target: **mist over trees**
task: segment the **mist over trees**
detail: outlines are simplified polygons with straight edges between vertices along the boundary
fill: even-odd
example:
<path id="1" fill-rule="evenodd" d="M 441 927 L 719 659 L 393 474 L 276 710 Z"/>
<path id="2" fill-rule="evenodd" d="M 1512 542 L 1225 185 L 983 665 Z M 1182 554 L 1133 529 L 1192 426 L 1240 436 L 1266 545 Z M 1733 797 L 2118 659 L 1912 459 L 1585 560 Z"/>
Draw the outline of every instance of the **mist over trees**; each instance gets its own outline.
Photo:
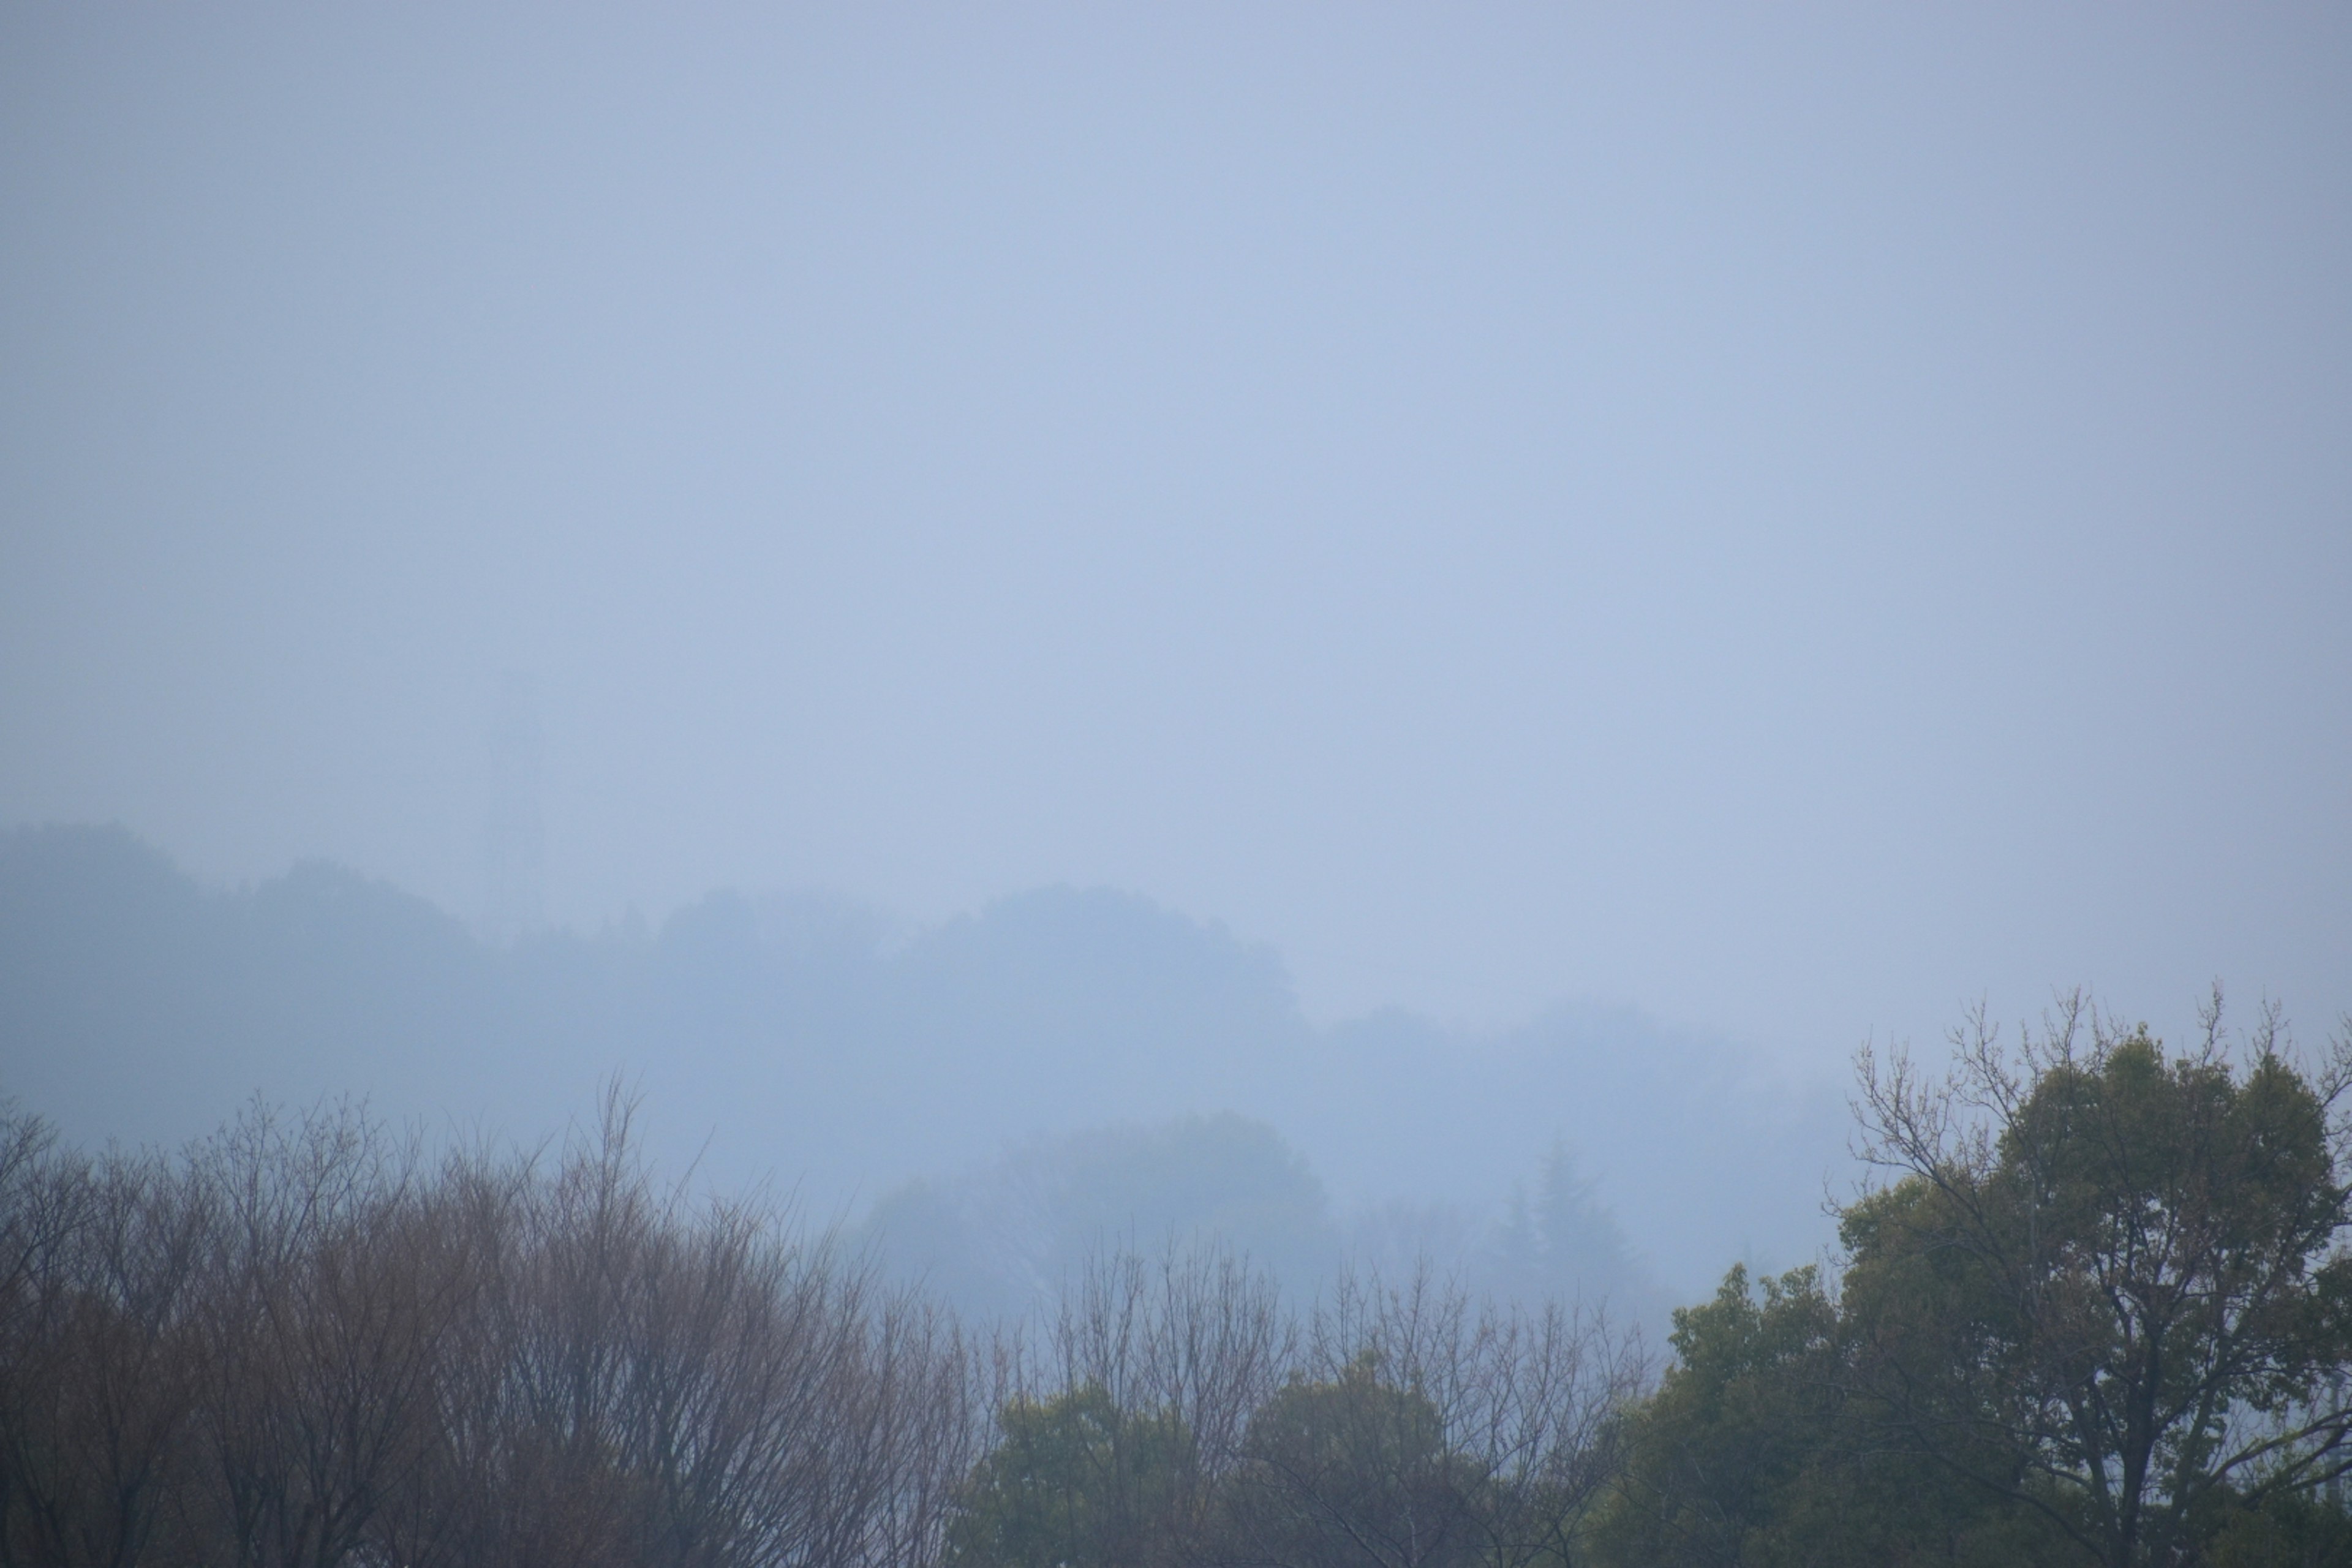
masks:
<path id="1" fill-rule="evenodd" d="M 31 3 L 0 6 L 0 1568 L 2352 1568 L 2352 4 L 2273 5 L 392 5 Z"/>
<path id="2" fill-rule="evenodd" d="M 988 1163 L 955 1176 L 919 1178 L 880 1196 L 856 1233 L 896 1279 L 920 1282 L 965 1310 L 1008 1317 L 1046 1308 L 1094 1258 L 1114 1248 L 1211 1245 L 1236 1248 L 1293 1296 L 1307 1300 L 1351 1270 L 1400 1279 L 1431 1267 L 1469 1289 L 1505 1300 L 1574 1300 L 1606 1306 L 1624 1322 L 1663 1326 L 1671 1301 L 1564 1147 L 1556 1147 L 1495 1213 L 1401 1198 L 1343 1214 L 1303 1160 L 1267 1124 L 1227 1113 L 1025 1141 Z"/>
<path id="3" fill-rule="evenodd" d="M 2331 1564 L 2351 1555 L 2352 1188 L 2352 1024 L 2317 1063 L 2294 1054 L 2271 1014 L 2242 1039 L 2222 1029 L 2217 997 L 2203 1039 L 2180 1051 L 2079 1006 L 2011 1048 L 1979 1026 L 1939 1079 L 1903 1056 L 1861 1062 L 1858 1128 L 1886 1180 L 1842 1205 L 1843 1267 L 1756 1278 L 1735 1263 L 1711 1302 L 1675 1311 L 1670 1356 L 1589 1301 L 1499 1297 L 1433 1268 L 1339 1269 L 1307 1298 L 1216 1241 L 1082 1251 L 1050 1297 L 1009 1318 L 965 1317 L 769 1201 L 705 1195 L 657 1174 L 633 1141 L 634 1103 L 614 1085 L 596 1124 L 538 1152 L 398 1134 L 347 1106 L 288 1117 L 259 1103 L 184 1150 L 73 1150 L 39 1119 L 0 1105 L 0 1562 L 52 1564 L 904 1564 L 910 1568 L 1518 1568 L 1665 1564 Z M 1184 1181 L 1188 1144 L 1281 1161 L 1263 1130 L 1235 1119 L 1143 1139 L 1130 1165 Z M 1578 1200 L 1574 1173 L 1559 1161 L 1527 1216 Z M 1084 1173 L 1117 1166 L 1090 1146 L 1065 1153 Z"/>
<path id="4" fill-rule="evenodd" d="M 0 840 L 0 1563 L 899 1565 L 908 1568 L 1616 1568 L 1634 1564 L 2324 1564 L 2352 1560 L 2351 1022 L 2323 1058 L 2298 1054 L 2274 1010 L 2234 1034 L 2215 995 L 2201 1037 L 2178 1049 L 2076 1001 L 2011 1044 L 1982 1019 L 1956 1037 L 1948 1075 L 1904 1051 L 1864 1054 L 1848 1121 L 1867 1175 L 1832 1196 L 1838 1247 L 1791 1266 L 1753 1257 L 1738 1216 L 1777 1208 L 1800 1237 L 1833 1169 L 1803 1117 L 1768 1138 L 1755 1119 L 1785 1109 L 1700 1046 L 1630 1026 L 1605 1043 L 1552 1024 L 1479 1041 L 1396 1014 L 1318 1031 L 1300 1019 L 1272 955 L 1130 898 L 1054 890 L 911 934 L 835 904 L 717 895 L 648 930 L 486 944 L 424 902 L 324 866 L 238 892 L 204 890 L 122 832 L 44 829 Z M 107 1128 L 188 1122 L 232 1081 L 311 1090 L 307 1112 L 258 1097 L 193 1136 L 104 1141 Z M 591 1117 L 552 1143 L 529 1141 L 579 1070 L 638 1054 Z M 704 1085 L 687 1114 L 700 1141 L 654 1135 L 660 1095 Z M 365 1080 L 387 1086 L 373 1106 L 318 1096 Z M 1696 1253 L 1717 1283 L 1710 1296 L 1670 1270 Z"/>
<path id="5" fill-rule="evenodd" d="M 1352 1282 L 1311 1306 L 1287 1305 L 1273 1279 L 1219 1247 L 1094 1254 L 1049 1311 L 974 1331 L 768 1205 L 688 1197 L 659 1181 L 630 1142 L 631 1105 L 612 1090 L 599 1124 L 554 1151 L 428 1150 L 345 1108 L 287 1119 L 259 1106 L 181 1152 L 68 1150 L 39 1120 L 0 1111 L 0 1560 L 10 1563 L 891 1564 L 1255 1561 L 1270 1542 L 1321 1561 L 1368 1540 L 1401 1568 L 1494 1553 L 1512 1564 L 1557 1557 L 1613 1477 L 1614 1420 L 1646 1376 L 1639 1343 L 1587 1310 L 1484 1304 L 1427 1275 Z"/>
<path id="6" fill-rule="evenodd" d="M 1337 1258 L 1447 1258 L 1487 1283 L 1620 1295 L 1663 1326 L 1664 1303 L 1706 1290 L 1728 1256 L 1776 1269 L 1804 1262 L 1832 1237 L 1815 1207 L 1782 1202 L 1846 1159 L 1843 1092 L 1772 1077 L 1727 1045 L 1676 1035 L 1631 1013 L 1561 1009 L 1513 1030 L 1469 1035 L 1393 1011 L 1322 1029 L 1302 1017 L 1276 954 L 1127 895 L 1048 889 L 916 931 L 839 900 L 714 894 L 663 921 L 488 943 L 425 901 L 322 863 L 239 890 L 207 889 L 121 829 L 37 828 L 0 835 L 0 1082 L 78 1140 L 178 1142 L 206 1131 L 256 1088 L 291 1103 L 363 1094 L 381 1114 L 534 1139 L 584 1105 L 568 1095 L 615 1070 L 644 1092 L 646 1145 L 720 1187 L 772 1181 L 813 1214 L 856 1219 L 877 1205 L 913 1266 L 991 1304 L 1034 1299 L 1099 1232 L 1156 1246 L 1160 1234 L 1237 1225 L 1291 1283 Z M 1195 1184 L 1184 1212 L 1142 1199 L 1163 1168 L 1246 1166 L 1263 1190 Z M 1130 1207 L 1072 1207 L 1051 1195 L 1108 1189 Z"/>

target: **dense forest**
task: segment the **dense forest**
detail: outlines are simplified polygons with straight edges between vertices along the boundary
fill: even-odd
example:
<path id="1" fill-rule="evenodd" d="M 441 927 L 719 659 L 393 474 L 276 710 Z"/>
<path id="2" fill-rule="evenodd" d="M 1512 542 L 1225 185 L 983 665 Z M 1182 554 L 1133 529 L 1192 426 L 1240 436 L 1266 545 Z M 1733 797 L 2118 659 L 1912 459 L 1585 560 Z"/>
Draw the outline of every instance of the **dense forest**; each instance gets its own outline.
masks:
<path id="1" fill-rule="evenodd" d="M 1426 1268 L 1339 1274 L 1303 1300 L 1230 1249 L 1108 1250 L 1078 1261 L 1045 1311 L 968 1320 L 760 1201 L 702 1198 L 659 1175 L 633 1142 L 631 1100 L 614 1086 L 594 1127 L 536 1152 L 399 1135 L 349 1107 L 284 1117 L 257 1106 L 184 1150 L 78 1152 L 22 1111 L 0 1123 L 0 1557 L 8 1563 L 488 1563 L 1117 1565 L 1416 1568 L 1640 1563 L 2330 1563 L 2352 1558 L 2352 1260 L 2339 1245 L 2352 1211 L 2344 1163 L 2352 1036 L 2316 1064 L 2296 1057 L 2268 1016 L 2242 1038 L 2223 1030 L 2217 1003 L 2205 1037 L 2180 1050 L 2078 1007 L 2007 1048 L 1990 1027 L 1961 1036 L 1948 1076 L 1899 1054 L 1858 1064 L 1858 1137 L 1882 1179 L 1842 1207 L 1840 1266 L 1756 1279 L 1735 1264 L 1712 1300 L 1675 1311 L 1665 1347 L 1585 1303 L 1496 1299 Z"/>

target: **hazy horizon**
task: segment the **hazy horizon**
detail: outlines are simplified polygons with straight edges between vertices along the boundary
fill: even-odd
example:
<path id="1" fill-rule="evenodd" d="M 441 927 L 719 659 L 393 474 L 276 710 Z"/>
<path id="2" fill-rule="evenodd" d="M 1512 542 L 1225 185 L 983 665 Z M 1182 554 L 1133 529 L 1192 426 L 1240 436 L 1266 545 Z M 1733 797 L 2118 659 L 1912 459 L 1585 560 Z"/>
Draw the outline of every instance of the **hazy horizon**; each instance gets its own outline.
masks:
<path id="1" fill-rule="evenodd" d="M 1187 909 L 1135 887 L 1064 880 L 1011 887 L 970 902 L 916 916 L 832 886 L 791 886 L 721 881 L 659 906 L 632 900 L 618 910 L 571 920 L 541 914 L 519 926 L 489 890 L 471 908 L 449 904 L 388 876 L 331 855 L 313 853 L 239 874 L 210 873 L 125 822 L 0 822 L 0 831 L 121 831 L 164 854 L 198 885 L 213 894 L 246 896 L 310 869 L 356 876 L 404 898 L 419 899 L 493 952 L 547 938 L 592 942 L 620 937 L 646 940 L 718 900 L 740 900 L 762 915 L 796 919 L 816 910 L 868 931 L 879 951 L 895 951 L 928 933 L 983 920 L 993 911 L 1044 895 L 1126 899 L 1266 955 L 1306 1023 L 1322 1030 L 1400 1015 L 1464 1037 L 1498 1037 L 1561 1009 L 1622 1013 L 1665 1029 L 1706 1036 L 1754 1051 L 1769 1070 L 1804 1081 L 1842 1083 L 1862 1047 L 1901 1047 L 1937 1059 L 1950 1033 L 1966 1026 L 1979 1005 L 2006 1034 L 2040 1026 L 2074 993 L 2116 1019 L 2146 1020 L 2167 1040 L 2189 1041 L 2215 986 L 2221 988 L 2231 1027 L 2251 1025 L 2263 1006 L 2276 1005 L 2293 1037 L 2315 1047 L 2352 1020 L 2301 1015 L 2274 993 L 2249 994 L 2217 973 L 2165 996 L 2119 997 L 2088 983 L 2053 981 L 2037 994 L 2025 994 L 2013 1014 L 1994 1011 L 1987 994 L 1959 997 L 1931 1033 L 1899 1036 L 1874 1029 L 1846 1042 L 1793 1040 L 1766 1026 L 1746 1031 L 1603 991 L 1539 994 L 1510 1009 L 1451 1012 L 1369 992 L 1349 1008 L 1318 1012 L 1298 983 L 1297 966 L 1283 944 L 1238 928 L 1213 911 Z M 1408 960 L 1397 969 L 1399 994 L 1444 978 Z"/>
<path id="2" fill-rule="evenodd" d="M 601 1086 L 626 1086 L 648 1152 L 715 1191 L 784 1190 L 817 1221 L 840 1221 L 935 1262 L 967 1303 L 1024 1295 L 1026 1272 L 1071 1268 L 1104 1237 L 1204 1227 L 1307 1289 L 1349 1247 L 1402 1263 L 1424 1247 L 1514 1290 L 1549 1288 L 1614 1289 L 1638 1296 L 1657 1326 L 1668 1301 L 1705 1291 L 1732 1259 L 1795 1265 L 1828 1242 L 1817 1191 L 1853 1184 L 1843 1085 L 1778 1071 L 1745 1044 L 1675 1029 L 1630 1009 L 1561 1005 L 1500 1031 L 1455 1030 L 1393 1008 L 1331 1026 L 1305 1017 L 1278 952 L 1129 893 L 1041 889 L 935 926 L 896 928 L 842 900 L 717 893 L 654 924 L 491 938 L 395 886 L 316 860 L 247 888 L 209 886 L 119 827 L 0 831 L 0 1097 L 83 1146 L 186 1147 L 257 1103 L 289 1113 L 350 1101 L 425 1136 L 538 1147 L 590 1115 Z M 1511 1241 L 1507 1222 L 1531 1189 L 1553 1217 L 1549 1242 Z"/>
<path id="3" fill-rule="evenodd" d="M 28 5 L 0 22 L 0 819 L 123 823 L 206 879 L 254 883 L 318 856 L 419 893 L 483 930 L 663 917 L 716 888 L 824 889 L 923 927 L 1034 887 L 1121 888 L 1278 950 L 1318 1026 L 1394 1005 L 1476 1029 L 1596 997 L 1832 1074 L 1864 1038 L 1934 1041 L 1979 997 L 2012 1020 L 2077 984 L 2178 1036 L 2212 979 L 2321 1035 L 2352 1005 L 2352 15 L 2321 8 L 1864 8 L 972 10 L 416 6 L 380 15 L 245 5 L 140 16 Z"/>

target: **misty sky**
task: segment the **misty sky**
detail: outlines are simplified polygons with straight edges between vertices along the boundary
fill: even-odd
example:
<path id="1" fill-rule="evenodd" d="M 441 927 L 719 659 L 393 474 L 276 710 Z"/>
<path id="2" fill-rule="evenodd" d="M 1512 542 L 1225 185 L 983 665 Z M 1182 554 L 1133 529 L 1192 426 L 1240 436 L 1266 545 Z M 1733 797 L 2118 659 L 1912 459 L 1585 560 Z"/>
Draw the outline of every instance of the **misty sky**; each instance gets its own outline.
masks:
<path id="1" fill-rule="evenodd" d="M 1126 887 L 1279 948 L 1318 1019 L 1398 1002 L 1456 1020 L 1508 1020 L 1554 997 L 1601 997 L 1833 1063 L 1869 1033 L 1933 1038 L 1980 994 L 2011 1016 L 2074 983 L 2174 1027 L 2211 978 L 2279 999 L 2315 1038 L 2352 998 L 2352 8 L 2261 6 L 1396 6 L 121 7 L 41 4 L 0 12 L 0 824 L 121 820 L 212 879 L 256 879 L 323 855 L 486 918 L 504 703 L 533 724 L 546 916 L 570 924 L 664 912 L 714 886 L 830 889 L 924 921 L 1048 882 Z"/>

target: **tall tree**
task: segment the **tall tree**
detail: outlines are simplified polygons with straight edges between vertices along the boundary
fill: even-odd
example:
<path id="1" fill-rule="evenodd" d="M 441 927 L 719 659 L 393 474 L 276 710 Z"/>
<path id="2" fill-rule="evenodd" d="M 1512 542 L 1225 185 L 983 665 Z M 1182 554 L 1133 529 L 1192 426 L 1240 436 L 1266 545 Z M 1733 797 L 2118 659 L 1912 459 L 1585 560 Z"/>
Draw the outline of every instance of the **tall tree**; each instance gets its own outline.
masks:
<path id="1" fill-rule="evenodd" d="M 1855 1328 L 1812 1265 L 1751 1282 L 1744 1267 L 1734 1266 L 1712 1301 L 1675 1312 L 1674 1360 L 1654 1394 L 1631 1417 L 1626 1470 L 1597 1535 L 1601 1562 L 1662 1568 L 1872 1568 L 1889 1563 L 2016 1568 L 2031 1563 L 2079 1561 L 2079 1552 L 2040 1520 L 2010 1508 L 1925 1456 L 1885 1444 L 1851 1373 Z"/>
<path id="2" fill-rule="evenodd" d="M 1863 1153 L 1897 1178 L 1846 1210 L 1844 1310 L 1855 1331 L 1852 1373 L 1870 1395 L 1887 1435 L 1979 1487 L 2039 1512 L 2109 1568 L 2179 1561 L 2235 1506 L 2321 1486 L 2352 1468 L 2352 1261 L 2338 1246 L 2352 1215 L 2344 1173 L 2346 1088 L 2352 1083 L 2352 1032 L 2314 1075 L 2289 1061 L 2273 1014 L 2240 1046 L 2224 1032 L 2217 994 L 2196 1047 L 2173 1057 L 2143 1026 L 2117 1029 L 2077 1000 L 2011 1053 L 1980 1018 L 1958 1038 L 1950 1074 L 1930 1080 L 1904 1058 L 1861 1063 Z"/>

